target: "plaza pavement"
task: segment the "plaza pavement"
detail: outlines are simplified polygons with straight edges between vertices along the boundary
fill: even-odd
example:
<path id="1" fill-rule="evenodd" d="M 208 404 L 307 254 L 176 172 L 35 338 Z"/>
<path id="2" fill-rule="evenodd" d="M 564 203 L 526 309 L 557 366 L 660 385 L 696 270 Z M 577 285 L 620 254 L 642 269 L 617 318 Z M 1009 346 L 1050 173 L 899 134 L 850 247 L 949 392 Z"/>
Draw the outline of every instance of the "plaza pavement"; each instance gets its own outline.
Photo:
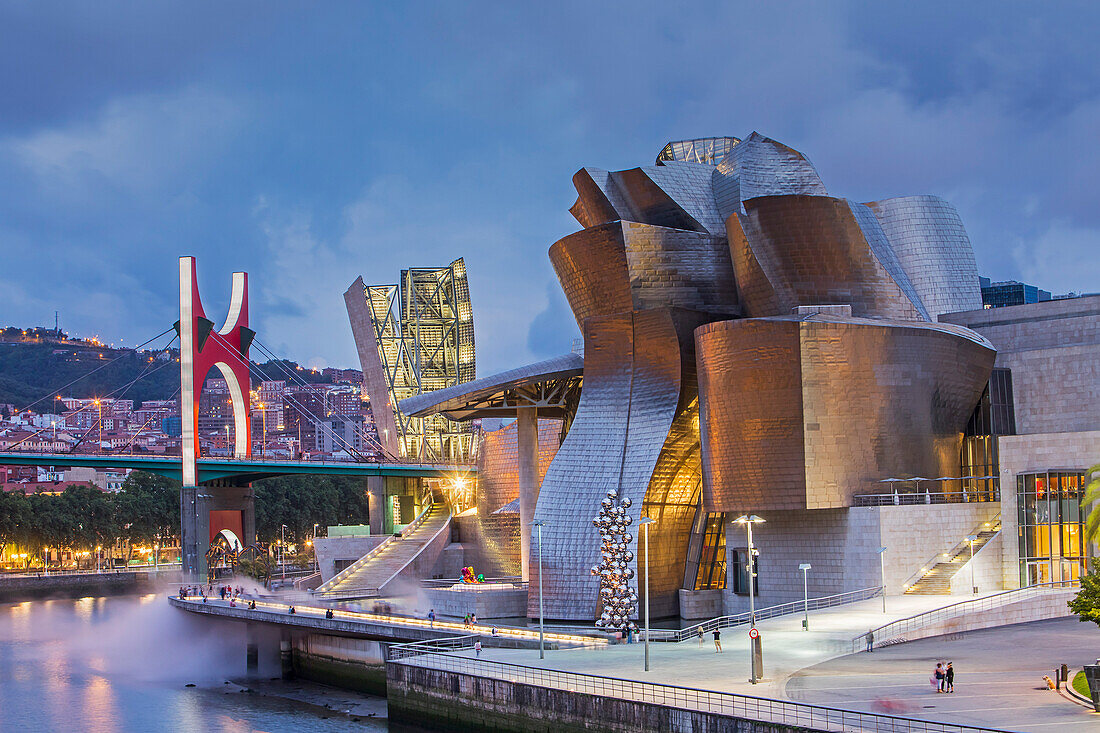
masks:
<path id="1" fill-rule="evenodd" d="M 850 652 L 853 637 L 886 623 L 964 600 L 954 596 L 892 596 L 887 598 L 887 613 L 883 614 L 881 598 L 809 612 L 809 631 L 802 631 L 802 613 L 761 621 L 757 624 L 763 641 L 765 682 L 753 685 L 748 680 L 750 673 L 748 626 L 742 626 L 721 630 L 723 653 L 716 653 L 711 634 L 705 634 L 702 644 L 695 640 L 676 643 L 652 642 L 650 671 L 645 673 L 643 643 L 621 644 L 599 649 L 572 649 L 548 651 L 545 660 L 539 660 L 537 650 L 484 649 L 481 658 L 552 669 L 776 698 L 782 698 L 785 679 L 801 669 Z"/>
<path id="2" fill-rule="evenodd" d="M 983 725 L 1017 731 L 1055 732 L 1100 731 L 1100 715 L 1070 702 L 1046 687 L 1042 679 L 1063 662 L 1070 667 L 1071 675 L 1100 657 L 1100 628 L 1069 618 L 1026 623 L 925 639 L 835 659 L 798 671 L 785 686 L 788 698 L 798 701 L 872 712 L 886 712 L 887 706 L 893 714 L 973 725 Z M 952 662 L 956 670 L 955 694 L 937 694 L 928 681 L 937 662 Z"/>
<path id="3" fill-rule="evenodd" d="M 551 650 L 540 662 L 537 650 L 483 649 L 483 659 L 596 675 L 796 701 L 841 708 L 1024 731 L 1100 730 L 1100 717 L 1047 690 L 1039 690 L 1043 677 L 1063 662 L 1077 669 L 1100 656 L 1100 630 L 1072 619 L 1045 621 L 933 638 L 878 649 L 873 653 L 850 654 L 852 638 L 882 624 L 971 598 L 955 596 L 904 596 L 887 598 L 887 613 L 883 614 L 881 598 L 809 613 L 810 631 L 801 630 L 801 613 L 759 622 L 763 642 L 765 681 L 756 685 L 749 684 L 749 628 L 742 626 L 722 631 L 723 652 L 716 654 L 711 635 L 679 643 L 652 642 L 650 672 L 643 671 L 643 644 L 624 644 L 598 649 Z M 927 680 L 937 661 L 953 661 L 958 671 L 956 695 L 935 694 Z"/>

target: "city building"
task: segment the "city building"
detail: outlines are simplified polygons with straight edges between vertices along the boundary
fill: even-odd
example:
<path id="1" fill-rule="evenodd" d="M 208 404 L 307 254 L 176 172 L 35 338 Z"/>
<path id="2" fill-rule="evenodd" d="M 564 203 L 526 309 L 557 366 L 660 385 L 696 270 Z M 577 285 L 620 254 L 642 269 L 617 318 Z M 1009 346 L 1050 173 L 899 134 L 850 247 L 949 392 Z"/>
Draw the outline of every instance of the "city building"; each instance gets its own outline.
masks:
<path id="1" fill-rule="evenodd" d="M 862 203 L 832 196 L 808 158 L 788 146 L 755 133 L 749 136 L 677 141 L 665 146 L 654 165 L 614 172 L 585 167 L 573 177 L 579 198 L 570 210 L 584 229 L 553 244 L 549 255 L 584 338 L 583 360 L 571 366 L 554 360 L 400 399 L 398 414 L 471 422 L 476 418 L 516 416 L 516 431 L 486 435 L 478 459 L 482 472 L 475 492 L 481 544 L 524 565 L 537 553 L 523 508 L 541 528 L 545 613 L 548 618 L 621 625 L 630 619 L 604 602 L 618 585 L 637 595 L 645 531 L 650 533 L 651 612 L 658 616 L 710 617 L 747 610 L 750 570 L 760 605 L 802 598 L 802 563 L 813 566 L 805 581 L 812 596 L 884 586 L 889 593 L 971 592 L 968 565 L 983 590 L 1078 576 L 1087 564 L 1076 507 L 1087 466 L 1100 462 L 1099 298 L 1040 301 L 1038 292 L 1018 291 L 1029 304 L 989 309 L 966 230 L 953 206 L 936 196 L 910 196 Z M 385 324 L 375 326 L 358 280 L 348 302 L 353 325 L 377 354 Z M 627 521 L 625 560 L 601 564 L 601 546 L 615 541 L 598 517 L 609 506 Z M 939 569 L 942 555 L 960 556 L 970 541 L 975 560 Z M 485 518 L 519 511 L 519 528 Z M 559 431 L 543 431 L 543 416 L 560 419 Z M 750 553 L 746 518 L 758 517 Z M 528 595 L 528 615 L 538 615 L 538 597 Z"/>
<path id="2" fill-rule="evenodd" d="M 990 278 L 980 277 L 981 294 L 984 307 L 991 308 L 1019 305 L 1048 301 L 1052 299 L 1051 293 L 1038 287 L 1015 281 L 991 282 Z"/>
<path id="3" fill-rule="evenodd" d="M 360 276 L 344 293 L 344 297 L 363 373 L 363 388 L 370 403 L 370 413 L 384 450 L 391 455 L 421 460 L 467 462 L 473 458 L 474 426 L 469 423 L 457 423 L 438 416 L 414 417 L 400 411 L 400 400 L 467 382 L 476 378 L 473 319 L 465 265 L 461 258 L 444 267 L 402 269 L 399 284 L 366 286 Z"/>

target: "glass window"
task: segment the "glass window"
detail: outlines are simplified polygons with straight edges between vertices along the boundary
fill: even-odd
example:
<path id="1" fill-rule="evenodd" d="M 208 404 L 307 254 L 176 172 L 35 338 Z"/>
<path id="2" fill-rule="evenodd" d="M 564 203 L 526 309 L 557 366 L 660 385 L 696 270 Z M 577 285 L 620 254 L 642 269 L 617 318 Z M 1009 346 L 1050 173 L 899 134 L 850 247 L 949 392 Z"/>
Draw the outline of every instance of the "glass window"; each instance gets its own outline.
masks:
<path id="1" fill-rule="evenodd" d="M 1084 517 L 1079 505 L 1085 488 L 1082 472 L 1047 472 L 1019 476 L 1017 481 L 1021 581 L 1028 584 L 1067 581 L 1078 579 L 1087 569 L 1084 534 Z"/>

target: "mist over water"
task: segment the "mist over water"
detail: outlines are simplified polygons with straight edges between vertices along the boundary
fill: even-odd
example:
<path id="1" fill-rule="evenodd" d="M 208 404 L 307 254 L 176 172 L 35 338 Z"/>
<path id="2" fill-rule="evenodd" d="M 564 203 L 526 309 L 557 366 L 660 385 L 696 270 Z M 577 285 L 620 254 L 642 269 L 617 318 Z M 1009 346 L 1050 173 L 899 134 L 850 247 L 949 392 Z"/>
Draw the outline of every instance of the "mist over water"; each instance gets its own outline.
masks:
<path id="1" fill-rule="evenodd" d="M 385 730 L 383 721 L 356 722 L 318 707 L 277 697 L 241 693 L 236 685 L 224 685 L 227 680 L 245 679 L 245 625 L 199 618 L 170 607 L 163 594 L 0 604 L 0 732 L 75 731 L 103 732 L 172 731 L 299 731 L 316 732 Z M 277 654 L 264 654 L 262 645 L 258 681 L 279 676 Z"/>

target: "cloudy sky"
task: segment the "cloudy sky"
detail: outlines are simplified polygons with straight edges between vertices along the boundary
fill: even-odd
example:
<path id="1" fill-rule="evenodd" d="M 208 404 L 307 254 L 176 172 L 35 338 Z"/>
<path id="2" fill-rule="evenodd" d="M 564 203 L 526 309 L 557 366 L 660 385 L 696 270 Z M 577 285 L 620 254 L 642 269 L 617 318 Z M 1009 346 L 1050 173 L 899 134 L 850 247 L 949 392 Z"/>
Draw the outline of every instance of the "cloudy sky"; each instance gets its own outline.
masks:
<path id="1" fill-rule="evenodd" d="M 0 8 L 0 326 L 51 324 L 56 309 L 69 332 L 133 344 L 161 331 L 177 319 L 176 257 L 197 255 L 204 301 L 212 313 L 224 314 L 231 270 L 250 272 L 253 322 L 262 342 L 303 363 L 358 366 L 341 294 L 357 274 L 370 283 L 394 282 L 401 267 L 437 265 L 463 255 L 470 273 L 481 375 L 567 350 L 577 332 L 547 258 L 548 246 L 578 228 L 566 210 L 576 198 L 569 179 L 582 165 L 619 169 L 649 164 L 668 139 L 761 132 L 809 155 L 833 194 L 863 200 L 918 193 L 938 193 L 959 207 L 983 273 L 998 279 L 1021 279 L 1057 292 L 1100 290 L 1100 65 L 1097 60 L 1100 7 L 1090 3 L 699 3 L 675 10 L 670 3 L 539 3 L 89 2 L 47 3 L 13 0 Z"/>

